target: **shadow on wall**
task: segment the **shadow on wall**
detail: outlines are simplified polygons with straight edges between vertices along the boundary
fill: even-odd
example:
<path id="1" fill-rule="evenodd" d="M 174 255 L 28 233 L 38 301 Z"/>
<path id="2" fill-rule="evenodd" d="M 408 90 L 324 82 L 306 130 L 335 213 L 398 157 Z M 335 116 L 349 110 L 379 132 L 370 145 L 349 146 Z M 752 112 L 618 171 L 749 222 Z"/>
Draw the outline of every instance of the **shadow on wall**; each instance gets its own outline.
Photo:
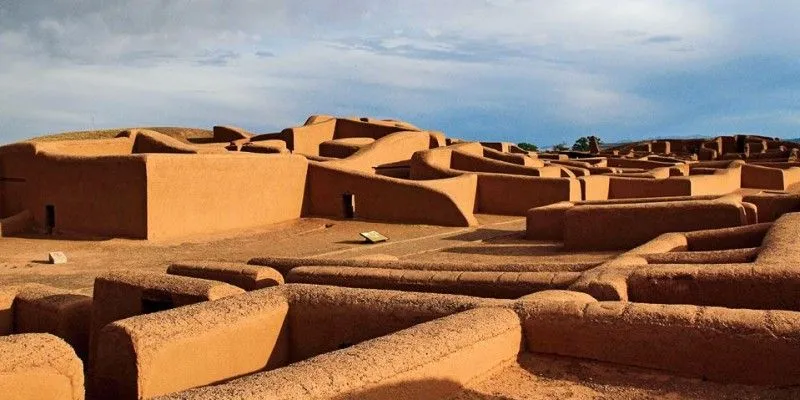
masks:
<path id="1" fill-rule="evenodd" d="M 513 400 L 515 398 L 482 393 L 465 388 L 458 383 L 450 380 L 427 379 L 423 380 L 414 380 L 380 386 L 364 390 L 354 391 L 331 398 L 337 400 L 415 400 L 437 399 L 468 400 Z"/>

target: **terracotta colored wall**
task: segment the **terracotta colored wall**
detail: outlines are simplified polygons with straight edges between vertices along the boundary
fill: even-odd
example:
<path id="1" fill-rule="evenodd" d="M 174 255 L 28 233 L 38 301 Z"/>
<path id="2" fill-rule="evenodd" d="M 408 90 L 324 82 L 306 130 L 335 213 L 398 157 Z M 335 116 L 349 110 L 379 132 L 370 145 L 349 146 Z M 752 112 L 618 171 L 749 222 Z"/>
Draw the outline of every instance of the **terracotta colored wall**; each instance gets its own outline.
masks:
<path id="1" fill-rule="evenodd" d="M 268 393 L 277 398 L 306 398 L 433 399 L 447 398 L 460 392 L 464 385 L 493 371 L 514 360 L 520 350 L 521 333 L 518 316 L 511 310 L 498 308 L 472 310 L 424 323 L 382 338 L 358 344 L 338 352 L 321 355 L 305 363 L 294 364 L 277 370 L 257 374 L 216 386 L 196 389 L 164 398 L 201 399 L 225 398 L 237 393 Z M 329 382 L 329 384 L 311 384 L 311 382 Z M 373 360 L 383 360 L 377 364 Z"/>
<path id="2" fill-rule="evenodd" d="M 622 302 L 598 302 L 589 296 L 570 292 L 541 292 L 522 299 L 519 306 L 527 348 L 532 351 L 611 362 L 670 371 L 722 382 L 774 385 L 797 385 L 800 381 L 800 366 L 796 361 L 800 354 L 800 313 L 778 311 L 734 310 L 724 308 L 630 303 Z M 776 319 L 782 322 L 777 325 L 772 322 Z"/>
<path id="3" fill-rule="evenodd" d="M 117 271 L 96 278 L 94 283 L 90 338 L 90 367 L 102 369 L 109 360 L 103 360 L 103 351 L 97 351 L 101 330 L 109 323 L 141 314 L 147 311 L 147 303 L 154 303 L 167 308 L 178 307 L 190 304 L 212 300 L 243 293 L 242 289 L 220 282 L 178 276 L 128 271 Z"/>
<path id="4" fill-rule="evenodd" d="M 532 167 L 544 167 L 544 162 L 536 158 L 531 157 L 526 154 L 520 154 L 504 153 L 491 148 L 484 147 L 482 156 L 483 157 L 500 161 Z"/>
<path id="5" fill-rule="evenodd" d="M 714 200 L 689 201 L 673 203 L 668 202 L 621 205 L 587 205 L 571 208 L 566 211 L 564 230 L 564 246 L 568 249 L 590 249 L 594 250 L 617 249 L 628 249 L 644 243 L 663 233 L 738 226 L 747 224 L 745 211 L 739 199 L 733 197 Z"/>
<path id="6" fill-rule="evenodd" d="M 743 201 L 754 204 L 758 209 L 758 218 L 759 222 L 769 222 L 775 220 L 785 213 L 799 211 L 800 209 L 800 195 L 787 193 L 765 193 L 744 196 Z"/>
<path id="7" fill-rule="evenodd" d="M 465 176 L 448 179 L 425 181 L 411 181 L 363 173 L 356 171 L 326 166 L 326 163 L 310 162 L 307 180 L 304 215 L 317 215 L 339 217 L 344 217 L 342 195 L 346 193 L 355 194 L 355 215 L 360 218 L 409 223 L 422 223 L 451 226 L 470 226 L 476 223 L 473 214 L 477 179 L 473 176 Z"/>
<path id="8" fill-rule="evenodd" d="M 563 262 L 549 262 L 537 260 L 519 261 L 504 261 L 488 263 L 463 261 L 455 262 L 441 262 L 373 259 L 342 259 L 319 257 L 256 257 L 247 262 L 251 265 L 268 266 L 279 271 L 284 275 L 288 274 L 293 268 L 311 266 L 337 266 L 399 270 L 455 271 L 477 271 L 516 272 L 546 272 L 581 271 L 599 265 L 597 261 L 563 263 Z"/>
<path id="9" fill-rule="evenodd" d="M 119 138 L 107 139 L 83 140 L 69 140 L 50 142 L 40 142 L 35 145 L 38 152 L 43 152 L 55 155 L 95 156 L 127 155 L 133 153 L 134 142 L 131 138 L 125 137 L 117 137 Z"/>
<path id="10" fill-rule="evenodd" d="M 429 149 L 430 134 L 426 132 L 401 131 L 379 138 L 372 143 L 363 147 L 350 156 L 343 160 L 327 162 L 338 167 L 353 169 L 366 172 L 374 172 L 374 167 L 378 165 L 406 160 L 410 159 L 415 152 Z"/>
<path id="11" fill-rule="evenodd" d="M 84 380 L 82 363 L 70 346 L 58 338 L 48 334 L 23 334 L 0 337 L 0 395 L 5 400 L 27 400 L 36 399 L 59 400 L 84 400 Z"/>
<path id="12" fill-rule="evenodd" d="M 531 208 L 563 201 L 577 201 L 581 199 L 581 190 L 579 180 L 572 178 L 551 178 L 531 177 L 500 174 L 480 173 L 478 177 L 478 190 L 477 203 L 479 212 L 510 215 L 525 215 L 526 211 Z"/>
<path id="13" fill-rule="evenodd" d="M 534 292 L 551 289 L 566 289 L 578 278 L 579 272 L 513 272 L 479 271 L 470 272 L 458 271 L 410 271 L 406 270 L 337 266 L 319 266 L 293 268 L 287 275 L 287 282 L 362 288 L 397 290 L 420 292 L 456 294 L 491 298 L 512 299 Z"/>
<path id="14" fill-rule="evenodd" d="M 138 316 L 109 324 L 101 331 L 93 390 L 102 399 L 145 398 L 218 382 L 259 371 L 282 367 L 279 371 L 286 371 L 288 362 L 306 359 L 315 355 L 358 343 L 427 321 L 480 306 L 501 303 L 471 297 L 351 289 L 304 285 L 287 285 L 250 292 L 244 295 L 182 307 L 158 313 Z M 518 328 L 515 345 L 502 352 L 504 360 L 513 358 L 519 350 L 520 332 Z M 364 372 L 371 370 L 368 366 L 356 367 L 350 366 L 327 371 L 334 373 L 349 373 L 357 369 Z M 486 353 L 469 349 L 468 355 L 485 358 Z M 504 314 L 519 327 L 518 318 L 505 310 Z M 482 314 L 485 321 L 481 326 L 492 326 L 492 318 Z M 429 353 L 425 360 L 426 365 L 436 358 Z M 502 343 L 511 343 L 514 338 L 513 333 Z"/>
<path id="15" fill-rule="evenodd" d="M 325 121 L 292 128 L 288 128 L 282 131 L 280 135 L 283 140 L 285 140 L 289 149 L 296 153 L 315 155 L 319 155 L 319 145 L 323 142 L 334 139 L 334 132 L 336 125 L 336 119 L 330 119 Z"/>
<path id="16" fill-rule="evenodd" d="M 800 182 L 800 168 L 781 169 L 751 164 L 747 164 L 742 167 L 741 183 L 742 187 L 751 188 L 758 188 L 774 190 L 785 190 L 791 185 Z"/>
<path id="17" fill-rule="evenodd" d="M 280 291 L 256 291 L 247 296 L 236 296 L 213 302 L 207 302 L 122 320 L 105 326 L 99 336 L 96 362 L 93 369 L 92 391 L 97 399 L 130 399 L 147 398 L 217 382 L 261 370 L 284 366 L 288 359 L 288 339 L 286 335 L 285 319 L 289 306 Z"/>
<path id="18" fill-rule="evenodd" d="M 55 230 L 91 235 L 147 238 L 146 166 L 144 157 L 138 156 L 83 157 L 42 155 L 25 164 L 30 168 L 24 176 L 28 180 L 18 194 L 22 196 L 22 205 L 31 211 L 35 225 L 41 228 L 45 226 L 45 205 L 55 206 Z"/>
<path id="19" fill-rule="evenodd" d="M 37 284 L 27 284 L 20 287 L 14 299 L 13 306 L 13 333 L 48 333 L 56 336 L 66 341 L 83 360 L 87 359 L 88 353 L 90 321 L 91 317 L 92 301 L 91 297 L 70 291 Z"/>
<path id="20" fill-rule="evenodd" d="M 702 230 L 687 232 L 684 234 L 687 240 L 687 246 L 689 250 L 694 251 L 718 250 L 755 247 L 760 246 L 767 231 L 772 227 L 772 223 L 760 223 L 756 224 L 729 228 Z"/>
<path id="21" fill-rule="evenodd" d="M 675 163 L 660 162 L 654 161 L 634 159 L 624 158 L 608 158 L 608 166 L 611 167 L 636 168 L 640 168 L 649 169 L 661 167 L 669 167 L 675 165 Z"/>
<path id="22" fill-rule="evenodd" d="M 379 123 L 363 122 L 358 120 L 346 119 L 336 119 L 335 134 L 335 138 L 366 137 L 377 139 L 396 132 L 403 131 L 407 131 L 409 127 L 401 126 L 396 126 L 392 123 Z"/>
<path id="23" fill-rule="evenodd" d="M 242 263 L 224 262 L 202 261 L 190 261 L 171 264 L 167 270 L 168 274 L 212 280 L 228 283 L 248 291 L 266 288 L 283 284 L 284 282 L 283 276 L 276 270 L 272 268 L 260 266 L 254 266 Z"/>
<path id="24" fill-rule="evenodd" d="M 324 353 L 336 350 L 407 328 L 417 324 L 487 304 L 505 304 L 504 302 L 455 295 L 383 291 L 327 286 L 296 284 L 288 284 L 284 286 L 290 303 L 289 322 L 291 357 L 292 362 L 303 360 Z"/>
<path id="25" fill-rule="evenodd" d="M 474 172 L 501 173 L 519 175 L 549 177 L 560 178 L 560 169 L 555 167 L 534 167 L 517 164 L 479 156 L 475 156 L 461 151 L 452 151 L 449 168 L 456 170 Z"/>
<path id="26" fill-rule="evenodd" d="M 147 159 L 148 223 L 148 239 L 160 239 L 231 230 L 253 228 L 277 222 L 295 219 L 300 216 L 308 163 L 302 156 L 233 154 L 229 155 L 147 155 Z"/>
<path id="27" fill-rule="evenodd" d="M 773 274 L 758 265 L 745 262 L 733 262 L 726 264 L 715 265 L 679 264 L 654 264 L 634 270 L 627 279 L 628 295 L 630 301 L 665 304 L 686 304 L 723 307 L 734 309 L 784 310 L 800 311 L 800 306 L 795 295 L 800 289 L 800 273 L 789 267 Z"/>
<path id="28" fill-rule="evenodd" d="M 609 199 L 638 198 L 652 197 L 683 196 L 692 195 L 692 184 L 688 179 L 682 178 L 653 179 L 637 178 L 614 177 L 612 176 L 609 181 Z"/>

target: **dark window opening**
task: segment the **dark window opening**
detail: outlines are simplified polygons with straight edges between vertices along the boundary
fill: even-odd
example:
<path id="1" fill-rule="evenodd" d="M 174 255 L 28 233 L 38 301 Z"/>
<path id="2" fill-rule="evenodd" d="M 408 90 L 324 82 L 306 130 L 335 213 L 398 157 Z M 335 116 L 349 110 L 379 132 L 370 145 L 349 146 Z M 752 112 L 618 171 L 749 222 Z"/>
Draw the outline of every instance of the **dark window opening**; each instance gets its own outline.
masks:
<path id="1" fill-rule="evenodd" d="M 342 195 L 343 210 L 344 218 L 351 219 L 355 218 L 355 195 L 350 193 L 346 193 Z"/>
<path id="2" fill-rule="evenodd" d="M 48 234 L 52 234 L 56 224 L 55 208 L 54 205 L 45 205 L 45 227 Z"/>

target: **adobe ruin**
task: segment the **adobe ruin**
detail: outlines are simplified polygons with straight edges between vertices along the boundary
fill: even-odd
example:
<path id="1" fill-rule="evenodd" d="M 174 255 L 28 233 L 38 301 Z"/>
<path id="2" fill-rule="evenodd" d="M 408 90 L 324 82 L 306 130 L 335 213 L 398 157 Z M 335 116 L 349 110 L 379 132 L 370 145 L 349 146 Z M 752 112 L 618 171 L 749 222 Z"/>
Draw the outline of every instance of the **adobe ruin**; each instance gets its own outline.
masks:
<path id="1" fill-rule="evenodd" d="M 622 369 L 622 376 L 599 385 L 575 377 L 563 384 L 586 395 L 627 393 L 628 397 L 721 398 L 728 396 L 800 397 L 800 260 L 796 254 L 800 239 L 800 145 L 756 135 L 646 141 L 609 147 L 590 137 L 590 151 L 529 152 L 509 143 L 463 141 L 401 121 L 314 115 L 302 125 L 258 135 L 229 125 L 214 127 L 205 138 L 188 138 L 135 128 L 106 139 L 23 142 L 0 147 L 0 251 L 0 292 L 0 394 L 11 399 L 409 399 L 483 399 L 536 397 L 524 390 L 548 390 L 553 373 L 536 366 L 576 363 L 604 371 Z M 29 256 L 52 244 L 65 247 L 69 263 L 44 266 Z M 392 239 L 369 246 L 352 238 L 375 225 Z M 642 387 L 625 383 L 640 375 L 656 376 Z M 678 382 L 667 391 L 650 389 L 666 382 Z"/>

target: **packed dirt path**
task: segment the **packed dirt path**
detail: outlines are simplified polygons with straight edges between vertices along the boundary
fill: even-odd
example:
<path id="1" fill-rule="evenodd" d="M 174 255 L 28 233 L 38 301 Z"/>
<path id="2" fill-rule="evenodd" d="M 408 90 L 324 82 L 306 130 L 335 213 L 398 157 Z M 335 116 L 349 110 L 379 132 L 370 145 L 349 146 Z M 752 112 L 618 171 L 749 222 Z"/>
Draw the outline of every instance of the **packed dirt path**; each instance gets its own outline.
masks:
<path id="1" fill-rule="evenodd" d="M 586 261 L 601 262 L 615 253 L 561 253 L 558 243 L 525 241 L 521 239 L 524 223 L 524 218 L 482 215 L 479 226 L 467 228 L 380 223 L 355 220 L 335 220 L 316 218 L 306 218 L 270 226 L 260 230 L 224 235 L 187 238 L 181 241 L 159 242 L 119 239 L 66 238 L 43 235 L 30 235 L 23 237 L 0 238 L 0 285 L 33 282 L 90 293 L 95 277 L 110 270 L 127 269 L 162 271 L 171 263 L 183 260 L 201 260 L 245 262 L 254 257 L 274 256 L 344 258 L 381 254 L 412 260 L 456 262 L 460 260 L 475 262 L 532 261 Z M 359 232 L 377 230 L 391 239 L 387 242 L 366 245 Z M 63 265 L 47 264 L 47 254 L 52 251 L 63 251 L 70 261 Z"/>

